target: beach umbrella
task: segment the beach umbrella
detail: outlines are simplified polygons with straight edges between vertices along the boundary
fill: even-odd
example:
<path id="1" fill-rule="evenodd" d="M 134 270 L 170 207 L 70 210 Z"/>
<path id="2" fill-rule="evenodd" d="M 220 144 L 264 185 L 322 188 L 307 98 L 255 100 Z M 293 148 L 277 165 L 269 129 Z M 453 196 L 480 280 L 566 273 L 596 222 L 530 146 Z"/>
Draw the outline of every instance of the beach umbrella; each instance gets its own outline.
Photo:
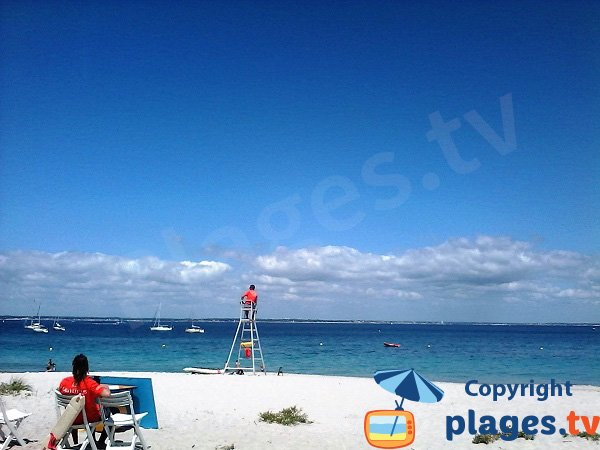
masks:
<path id="1" fill-rule="evenodd" d="M 412 369 L 407 370 L 391 370 L 377 371 L 374 375 L 374 379 L 379 385 L 388 391 L 403 398 L 400 404 L 396 401 L 396 410 L 403 410 L 402 405 L 405 398 L 416 402 L 433 403 L 440 401 L 445 393 L 439 388 Z M 398 421 L 398 417 L 396 415 L 391 431 L 390 436 L 392 436 Z"/>
<path id="2" fill-rule="evenodd" d="M 377 371 L 374 375 L 374 379 L 382 388 L 399 396 L 402 397 L 402 403 L 396 408 L 402 410 L 402 404 L 405 399 L 417 402 L 432 403 L 438 402 L 443 398 L 444 392 L 439 388 L 412 369 L 407 370 L 389 370 Z"/>

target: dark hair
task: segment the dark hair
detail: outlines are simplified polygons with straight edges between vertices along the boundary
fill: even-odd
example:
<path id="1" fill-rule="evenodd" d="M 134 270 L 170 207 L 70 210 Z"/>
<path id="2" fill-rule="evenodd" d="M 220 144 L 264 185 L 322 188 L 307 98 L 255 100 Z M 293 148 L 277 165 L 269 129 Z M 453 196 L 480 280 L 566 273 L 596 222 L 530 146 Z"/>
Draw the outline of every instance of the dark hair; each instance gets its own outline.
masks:
<path id="1" fill-rule="evenodd" d="M 75 384 L 79 384 L 87 375 L 89 372 L 89 365 L 87 357 L 82 354 L 78 354 L 73 360 L 72 365 L 73 367 L 72 372 L 75 380 Z"/>
<path id="2" fill-rule="evenodd" d="M 255 285 L 251 284 L 249 287 L 250 290 L 254 290 L 255 289 Z"/>

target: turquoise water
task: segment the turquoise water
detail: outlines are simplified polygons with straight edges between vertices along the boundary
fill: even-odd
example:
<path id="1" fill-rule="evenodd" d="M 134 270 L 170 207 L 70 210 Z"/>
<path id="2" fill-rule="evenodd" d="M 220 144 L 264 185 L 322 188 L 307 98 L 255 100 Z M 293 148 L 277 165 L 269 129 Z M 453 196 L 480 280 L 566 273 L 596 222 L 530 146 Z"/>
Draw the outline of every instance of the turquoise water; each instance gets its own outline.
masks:
<path id="1" fill-rule="evenodd" d="M 309 323 L 264 321 L 258 324 L 267 371 L 275 371 L 282 366 L 284 372 L 371 377 L 376 370 L 414 368 L 430 380 L 463 382 L 474 379 L 484 382 L 544 382 L 553 378 L 560 382 L 568 380 L 576 384 L 600 385 L 600 326 L 579 326 L 557 325 L 550 326 L 520 325 L 346 323 Z M 190 323 L 173 321 L 175 330 L 163 333 L 149 332 L 150 321 L 128 321 L 118 324 L 113 321 L 64 319 L 60 322 L 67 328 L 66 332 L 35 333 L 25 329 L 23 320 L 0 320 L 0 372 L 42 371 L 50 357 L 54 360 L 59 371 L 70 371 L 70 364 L 74 355 L 81 352 L 88 356 L 92 371 L 152 371 L 179 372 L 185 367 L 224 367 L 237 325 L 237 321 L 209 321 L 196 323 L 206 329 L 204 334 L 187 334 L 183 331 Z M 400 348 L 383 347 L 385 341 L 400 343 Z M 50 329 L 52 324 L 49 320 L 44 322 Z"/>

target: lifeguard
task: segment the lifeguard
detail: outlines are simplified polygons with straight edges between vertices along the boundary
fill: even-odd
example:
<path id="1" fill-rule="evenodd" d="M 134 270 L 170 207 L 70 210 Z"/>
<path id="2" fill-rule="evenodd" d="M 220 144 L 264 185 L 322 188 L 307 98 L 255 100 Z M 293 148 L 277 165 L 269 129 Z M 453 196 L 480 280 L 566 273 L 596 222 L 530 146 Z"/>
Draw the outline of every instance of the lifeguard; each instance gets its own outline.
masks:
<path id="1" fill-rule="evenodd" d="M 251 318 L 254 320 L 256 305 L 257 305 L 258 295 L 255 289 L 255 285 L 251 284 L 246 292 L 241 296 L 242 304 L 246 305 L 250 305 L 253 313 Z M 249 319 L 248 315 L 249 309 L 244 309 L 245 319 Z"/>

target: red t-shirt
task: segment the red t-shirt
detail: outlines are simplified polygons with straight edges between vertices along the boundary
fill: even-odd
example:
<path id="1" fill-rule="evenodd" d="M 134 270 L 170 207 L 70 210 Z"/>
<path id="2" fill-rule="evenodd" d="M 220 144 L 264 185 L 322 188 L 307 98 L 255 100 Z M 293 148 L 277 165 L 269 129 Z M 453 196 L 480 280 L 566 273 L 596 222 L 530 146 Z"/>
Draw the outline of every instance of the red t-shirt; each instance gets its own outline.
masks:
<path id="1" fill-rule="evenodd" d="M 244 293 L 243 297 L 246 297 L 246 303 L 256 303 L 257 298 L 258 296 L 255 290 L 249 290 Z"/>
<path id="2" fill-rule="evenodd" d="M 100 411 L 99 406 L 96 402 L 96 398 L 103 392 L 104 388 L 91 377 L 87 376 L 78 384 L 75 384 L 74 376 L 70 376 L 63 379 L 60 384 L 58 389 L 62 394 L 71 395 L 82 394 L 85 398 L 85 409 L 88 421 L 92 422 L 100 420 Z M 84 423 L 81 413 L 76 419 L 74 423 L 79 424 Z"/>

